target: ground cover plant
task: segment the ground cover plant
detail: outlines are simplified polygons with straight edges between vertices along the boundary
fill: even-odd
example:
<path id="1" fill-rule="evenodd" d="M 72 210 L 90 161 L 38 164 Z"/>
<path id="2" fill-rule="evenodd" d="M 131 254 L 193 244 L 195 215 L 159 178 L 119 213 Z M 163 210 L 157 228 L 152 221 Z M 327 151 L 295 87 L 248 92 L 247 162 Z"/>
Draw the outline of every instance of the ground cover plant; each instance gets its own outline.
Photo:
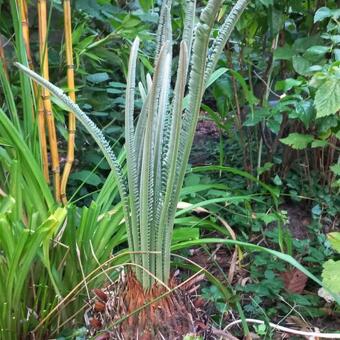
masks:
<path id="1" fill-rule="evenodd" d="M 69 1 L 38 2 L 14 1 L 0 3 L 0 75 L 1 85 L 0 138 L 1 146 L 0 219 L 1 307 L 0 330 L 4 338 L 158 338 L 162 339 L 241 338 L 339 338 L 339 170 L 339 40 L 339 14 L 336 1 L 318 2 L 269 1 L 207 2 L 179 1 L 124 3 L 80 0 L 74 3 Z M 49 78 L 65 91 L 46 82 Z M 16 66 L 33 78 L 32 83 Z M 81 123 L 75 128 L 75 115 Z"/>

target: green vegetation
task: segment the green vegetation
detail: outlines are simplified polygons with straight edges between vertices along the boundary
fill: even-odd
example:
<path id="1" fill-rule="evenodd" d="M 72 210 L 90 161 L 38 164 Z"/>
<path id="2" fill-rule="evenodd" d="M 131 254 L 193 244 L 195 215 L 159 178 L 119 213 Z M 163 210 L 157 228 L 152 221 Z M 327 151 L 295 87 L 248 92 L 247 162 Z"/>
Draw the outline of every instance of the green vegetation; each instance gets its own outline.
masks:
<path id="1" fill-rule="evenodd" d="M 27 337 L 69 339 L 135 337 L 137 333 L 143 338 L 217 339 L 229 336 L 268 339 L 305 336 L 339 338 L 340 272 L 340 199 L 340 118 L 340 14 L 338 1 L 211 0 L 206 2 L 164 0 L 161 5 L 151 0 L 131 3 L 95 0 L 25 2 L 20 0 L 0 3 L 0 338 L 15 339 Z M 178 322 L 188 314 L 192 315 L 188 328 Z"/>

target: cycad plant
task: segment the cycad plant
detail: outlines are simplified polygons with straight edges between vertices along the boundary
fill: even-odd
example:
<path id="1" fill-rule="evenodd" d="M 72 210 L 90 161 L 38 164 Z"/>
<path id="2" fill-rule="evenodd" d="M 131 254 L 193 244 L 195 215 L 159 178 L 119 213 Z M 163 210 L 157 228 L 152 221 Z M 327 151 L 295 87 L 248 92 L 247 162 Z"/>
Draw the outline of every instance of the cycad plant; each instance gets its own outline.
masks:
<path id="1" fill-rule="evenodd" d="M 180 192 L 184 178 L 198 118 L 202 99 L 206 86 L 228 39 L 237 21 L 249 0 L 238 0 L 219 29 L 216 38 L 212 38 L 212 31 L 223 0 L 209 0 L 197 21 L 195 16 L 196 8 L 196 0 L 187 0 L 183 35 L 181 40 L 175 87 L 171 88 L 171 81 L 173 54 L 173 46 L 171 24 L 171 0 L 165 0 L 162 5 L 157 36 L 157 44 L 153 77 L 148 77 L 147 88 L 139 87 L 139 91 L 144 103 L 135 126 L 134 121 L 134 111 L 136 76 L 136 65 L 138 56 L 139 38 L 135 39 L 131 51 L 127 79 L 125 113 L 125 128 L 127 173 L 126 176 L 103 134 L 84 112 L 61 90 L 26 67 L 16 64 L 19 68 L 61 100 L 86 128 L 98 144 L 109 163 L 116 177 L 124 210 L 124 214 L 132 260 L 135 267 L 134 274 L 146 293 L 160 280 L 168 284 L 170 275 L 170 248 L 175 214 Z"/>

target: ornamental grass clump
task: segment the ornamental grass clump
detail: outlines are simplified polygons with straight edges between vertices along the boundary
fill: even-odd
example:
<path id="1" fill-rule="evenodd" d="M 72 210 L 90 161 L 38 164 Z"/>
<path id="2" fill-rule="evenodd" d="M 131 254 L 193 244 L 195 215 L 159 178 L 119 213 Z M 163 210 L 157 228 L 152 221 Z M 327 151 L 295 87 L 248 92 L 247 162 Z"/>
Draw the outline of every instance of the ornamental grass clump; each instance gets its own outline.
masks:
<path id="1" fill-rule="evenodd" d="M 91 120 L 64 92 L 24 66 L 17 64 L 19 68 L 61 100 L 86 128 L 102 150 L 116 177 L 122 202 L 124 207 L 124 215 L 133 270 L 127 274 L 132 278 L 124 287 L 125 297 L 121 303 L 125 306 L 122 310 L 128 314 L 144 304 L 145 300 L 161 294 L 163 290 L 159 281 L 171 286 L 170 273 L 170 250 L 175 214 L 199 115 L 202 98 L 208 81 L 214 70 L 226 43 L 237 21 L 249 0 L 238 0 L 219 29 L 216 39 L 212 37 L 212 30 L 223 0 L 209 0 L 197 21 L 195 16 L 196 8 L 196 0 L 187 0 L 183 35 L 179 50 L 179 58 L 174 89 L 171 88 L 173 49 L 171 22 L 171 0 L 165 0 L 161 8 L 153 76 L 148 78 L 147 87 L 139 86 L 139 91 L 143 101 L 143 105 L 136 125 L 135 118 L 136 67 L 140 41 L 138 36 L 132 45 L 128 69 L 125 106 L 125 132 L 127 171 L 126 176 L 102 132 Z M 156 337 L 162 328 L 162 337 L 167 332 L 164 325 L 174 311 L 178 310 L 176 298 L 160 300 L 157 306 L 151 306 L 142 318 L 140 315 L 134 327 L 141 338 Z"/>

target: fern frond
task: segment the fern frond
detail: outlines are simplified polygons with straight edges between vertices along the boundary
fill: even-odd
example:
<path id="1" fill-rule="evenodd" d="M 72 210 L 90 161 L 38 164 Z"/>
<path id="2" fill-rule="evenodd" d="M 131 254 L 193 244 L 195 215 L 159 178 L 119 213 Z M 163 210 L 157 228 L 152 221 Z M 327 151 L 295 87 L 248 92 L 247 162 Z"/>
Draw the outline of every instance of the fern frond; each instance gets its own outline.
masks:
<path id="1" fill-rule="evenodd" d="M 238 0 L 232 9 L 219 30 L 218 34 L 211 47 L 209 50 L 209 56 L 206 65 L 205 78 L 205 82 L 207 82 L 215 68 L 227 41 L 229 38 L 238 20 L 248 4 L 250 0 Z"/>

